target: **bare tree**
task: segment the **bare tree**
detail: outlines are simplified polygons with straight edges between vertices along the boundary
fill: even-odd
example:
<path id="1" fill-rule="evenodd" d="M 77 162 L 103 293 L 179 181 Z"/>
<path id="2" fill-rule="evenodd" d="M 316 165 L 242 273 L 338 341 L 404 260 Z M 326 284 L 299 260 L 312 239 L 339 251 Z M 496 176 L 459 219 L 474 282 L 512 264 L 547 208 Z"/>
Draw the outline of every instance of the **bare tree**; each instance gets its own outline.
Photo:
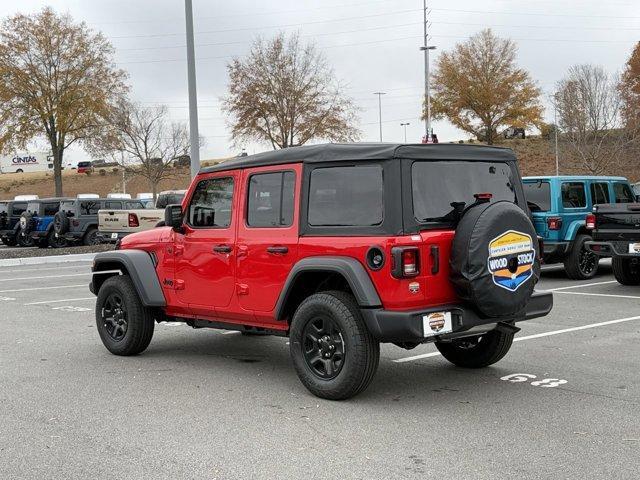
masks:
<path id="1" fill-rule="evenodd" d="M 142 177 L 146 179 L 155 201 L 158 191 L 158 185 L 163 180 L 174 178 L 176 174 L 173 164 L 178 158 L 188 155 L 190 144 L 188 128 L 182 123 L 169 122 L 167 106 L 149 107 L 143 107 L 137 104 L 128 102 L 121 102 L 116 113 L 110 117 L 110 127 L 109 134 L 101 137 L 100 142 L 94 145 L 94 151 L 104 154 L 109 152 L 113 157 L 128 173 Z"/>
<path id="2" fill-rule="evenodd" d="M 260 39 L 255 41 L 247 58 L 233 60 L 227 67 L 230 79 L 229 92 L 222 106 L 231 118 L 232 137 L 235 142 L 250 141 L 269 142 L 274 149 L 302 145 L 314 139 L 323 139 L 337 141 L 352 141 L 360 135 L 356 127 L 356 110 L 351 100 L 344 95 L 324 57 L 313 44 L 302 45 L 297 34 L 287 39 L 283 33 L 268 41 Z"/>
<path id="3" fill-rule="evenodd" d="M 93 32 L 83 23 L 75 23 L 69 15 L 58 15 L 48 6 L 39 13 L 32 15 L 17 14 L 3 21 L 0 32 L 0 148 L 25 147 L 27 143 L 39 137 L 46 137 L 53 155 L 55 187 L 56 195 L 61 196 L 63 192 L 61 172 L 64 152 L 72 143 L 85 141 L 101 134 L 103 130 L 104 118 L 109 115 L 118 98 L 126 92 L 125 72 L 114 67 L 113 60 L 114 48 L 102 34 Z"/>
<path id="4" fill-rule="evenodd" d="M 605 173 L 613 167 L 620 165 L 625 157 L 625 151 L 637 136 L 637 130 L 624 128 L 621 114 L 622 100 L 618 87 L 619 83 L 618 78 L 610 74 L 600 66 L 588 65 L 575 65 L 570 68 L 566 77 L 558 83 L 557 92 L 554 97 L 558 113 L 559 126 L 563 133 L 562 138 L 572 156 L 579 160 L 583 167 L 593 174 Z"/>

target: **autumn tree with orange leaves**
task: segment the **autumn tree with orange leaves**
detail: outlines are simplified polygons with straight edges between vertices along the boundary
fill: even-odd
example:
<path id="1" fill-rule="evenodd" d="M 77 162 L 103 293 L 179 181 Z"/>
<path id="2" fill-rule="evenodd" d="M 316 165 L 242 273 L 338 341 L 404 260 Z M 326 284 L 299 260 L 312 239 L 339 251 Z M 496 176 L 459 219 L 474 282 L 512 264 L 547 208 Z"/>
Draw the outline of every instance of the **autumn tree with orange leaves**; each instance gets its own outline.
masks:
<path id="1" fill-rule="evenodd" d="M 523 128 L 540 125 L 543 109 L 540 100 L 540 91 L 527 71 L 517 66 L 516 61 L 517 47 L 513 41 L 496 37 L 490 29 L 486 29 L 473 36 L 465 42 L 456 45 L 452 51 L 442 53 L 436 62 L 432 82 L 432 110 L 435 118 L 446 118 L 455 126 L 490 144 L 494 143 L 499 128 L 513 126 Z"/>
<path id="2" fill-rule="evenodd" d="M 45 137 L 49 144 L 53 157 L 56 196 L 62 196 L 63 191 L 61 171 L 65 149 L 77 142 L 81 143 L 101 134 L 106 118 L 120 97 L 126 93 L 125 72 L 115 67 L 113 59 L 114 49 L 104 36 L 89 29 L 85 23 L 77 23 L 67 14 L 60 15 L 47 7 L 38 13 L 30 15 L 18 14 L 4 20 L 0 28 L 0 149 L 23 148 L 32 140 Z"/>
<path id="3" fill-rule="evenodd" d="M 620 86 L 620 91 L 623 102 L 622 111 L 623 117 L 628 127 L 636 128 L 640 122 L 640 42 L 638 42 L 635 47 L 626 65 L 621 77 Z"/>

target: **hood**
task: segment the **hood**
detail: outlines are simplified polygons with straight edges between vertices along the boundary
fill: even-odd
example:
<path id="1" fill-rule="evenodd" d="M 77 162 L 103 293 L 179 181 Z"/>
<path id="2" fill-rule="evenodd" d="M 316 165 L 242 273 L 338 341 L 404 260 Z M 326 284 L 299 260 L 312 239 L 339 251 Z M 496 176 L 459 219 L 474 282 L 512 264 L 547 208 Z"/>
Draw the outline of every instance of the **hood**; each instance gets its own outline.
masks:
<path id="1" fill-rule="evenodd" d="M 121 248 L 137 248 L 135 247 L 142 244 L 157 243 L 166 243 L 172 240 L 172 229 L 169 227 L 158 227 L 149 230 L 138 232 L 128 235 L 121 240 Z"/>

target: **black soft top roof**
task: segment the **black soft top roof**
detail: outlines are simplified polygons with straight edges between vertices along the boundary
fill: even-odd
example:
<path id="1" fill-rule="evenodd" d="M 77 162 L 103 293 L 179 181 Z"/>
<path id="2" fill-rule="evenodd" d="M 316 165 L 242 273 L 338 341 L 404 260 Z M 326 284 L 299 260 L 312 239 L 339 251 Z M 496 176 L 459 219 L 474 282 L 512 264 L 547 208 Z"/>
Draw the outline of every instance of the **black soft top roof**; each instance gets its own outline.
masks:
<path id="1" fill-rule="evenodd" d="M 252 167 L 293 163 L 315 163 L 337 161 L 385 160 L 398 158 L 434 160 L 496 161 L 507 161 L 512 162 L 516 160 L 515 154 L 511 149 L 505 148 L 479 145 L 459 144 L 419 144 L 363 143 L 337 144 L 325 144 L 295 147 L 261 153 L 229 160 L 213 166 L 201 169 L 200 173 L 206 173 Z"/>

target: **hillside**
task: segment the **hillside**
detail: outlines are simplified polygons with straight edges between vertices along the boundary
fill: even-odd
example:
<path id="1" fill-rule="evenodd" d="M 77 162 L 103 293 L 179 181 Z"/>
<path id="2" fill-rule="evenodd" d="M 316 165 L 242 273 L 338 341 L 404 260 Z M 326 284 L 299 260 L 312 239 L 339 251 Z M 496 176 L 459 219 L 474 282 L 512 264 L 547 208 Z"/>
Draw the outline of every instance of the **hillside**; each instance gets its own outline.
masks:
<path id="1" fill-rule="evenodd" d="M 513 148 L 518 157 L 522 175 L 552 175 L 555 171 L 555 155 L 552 141 L 534 137 L 521 140 L 502 141 L 501 146 Z M 122 170 L 107 168 L 102 174 L 98 171 L 89 176 L 71 171 L 63 171 L 64 192 L 66 196 L 75 196 L 80 193 L 96 193 L 102 196 L 114 192 L 122 192 Z M 36 194 L 43 198 L 54 194 L 53 178 L 51 173 L 25 173 L 23 174 L 8 174 L 0 175 L 0 199 L 6 199 L 21 194 Z M 185 168 L 177 168 L 173 179 L 162 182 L 157 191 L 172 189 L 185 189 L 189 183 L 189 170 Z M 566 158 L 560 145 L 560 174 L 586 174 L 576 161 Z M 134 196 L 138 193 L 151 191 L 145 179 L 139 177 L 127 178 L 126 191 Z M 627 168 L 615 169 L 605 174 L 626 176 L 633 182 L 640 181 L 640 171 L 631 164 Z"/>

